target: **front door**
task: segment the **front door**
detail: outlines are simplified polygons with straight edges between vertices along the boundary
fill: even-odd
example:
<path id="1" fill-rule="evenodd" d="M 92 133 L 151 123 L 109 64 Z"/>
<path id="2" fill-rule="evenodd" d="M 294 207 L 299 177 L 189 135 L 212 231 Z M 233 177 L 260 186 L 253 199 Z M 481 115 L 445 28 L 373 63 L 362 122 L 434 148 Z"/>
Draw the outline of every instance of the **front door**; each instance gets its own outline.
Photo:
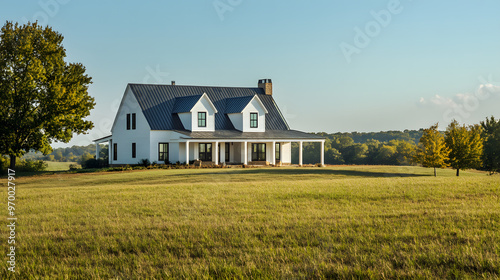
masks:
<path id="1" fill-rule="evenodd" d="M 252 161 L 266 161 L 266 144 L 264 143 L 253 143 L 252 146 Z"/>
<path id="2" fill-rule="evenodd" d="M 212 161 L 212 144 L 210 143 L 200 143 L 199 146 L 199 159 L 202 161 Z"/>

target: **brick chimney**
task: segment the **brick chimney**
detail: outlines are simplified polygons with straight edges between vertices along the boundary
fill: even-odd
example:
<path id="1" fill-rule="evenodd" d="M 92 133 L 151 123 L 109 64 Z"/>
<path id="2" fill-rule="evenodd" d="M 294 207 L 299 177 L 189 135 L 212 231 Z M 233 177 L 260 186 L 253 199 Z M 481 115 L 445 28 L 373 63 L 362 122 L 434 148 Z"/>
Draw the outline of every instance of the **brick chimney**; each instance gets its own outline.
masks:
<path id="1" fill-rule="evenodd" d="M 268 95 L 272 95 L 272 83 L 271 79 L 260 79 L 258 82 L 258 88 L 260 88 L 264 89 L 265 94 Z"/>
<path id="2" fill-rule="evenodd" d="M 171 85 L 175 85 L 176 84 L 175 81 L 171 81 Z"/>

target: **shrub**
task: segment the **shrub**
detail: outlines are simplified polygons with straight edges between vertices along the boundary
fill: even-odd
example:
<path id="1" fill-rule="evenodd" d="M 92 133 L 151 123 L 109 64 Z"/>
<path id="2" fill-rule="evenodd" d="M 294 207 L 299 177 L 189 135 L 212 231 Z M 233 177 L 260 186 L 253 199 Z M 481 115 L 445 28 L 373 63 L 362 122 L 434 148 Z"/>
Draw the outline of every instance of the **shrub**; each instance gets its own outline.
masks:
<path id="1" fill-rule="evenodd" d="M 81 166 L 77 164 L 70 164 L 69 166 L 69 170 L 73 171 L 74 170 L 81 169 Z"/>
<path id="2" fill-rule="evenodd" d="M 148 169 L 146 167 L 142 166 L 135 166 L 134 165 L 133 170 L 141 170 Z"/>
<path id="3" fill-rule="evenodd" d="M 143 166 L 146 167 L 150 166 L 151 165 L 151 161 L 150 163 L 149 159 L 141 159 L 138 163 L 138 164 Z"/>
<path id="4" fill-rule="evenodd" d="M 27 159 L 27 160 L 21 159 L 16 166 L 16 171 L 26 172 L 30 172 L 43 171 L 47 169 L 48 165 L 47 163 L 41 160 L 33 160 Z"/>
<path id="5" fill-rule="evenodd" d="M 103 158 L 98 159 L 92 158 L 87 160 L 82 163 L 82 167 L 86 169 L 93 168 L 102 168 L 107 167 L 109 166 L 108 161 L 107 159 L 101 159 Z"/>

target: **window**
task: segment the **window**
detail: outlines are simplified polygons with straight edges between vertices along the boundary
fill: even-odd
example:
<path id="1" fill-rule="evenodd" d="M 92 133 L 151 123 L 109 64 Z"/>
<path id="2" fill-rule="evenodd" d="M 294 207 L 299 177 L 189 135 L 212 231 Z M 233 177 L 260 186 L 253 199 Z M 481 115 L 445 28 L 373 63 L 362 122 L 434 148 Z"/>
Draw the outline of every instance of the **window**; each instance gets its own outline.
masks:
<path id="1" fill-rule="evenodd" d="M 202 161 L 212 161 L 212 144 L 210 143 L 200 143 L 199 146 L 199 159 Z"/>
<path id="2" fill-rule="evenodd" d="M 136 158 L 136 143 L 132 143 L 132 158 Z"/>
<path id="3" fill-rule="evenodd" d="M 159 147 L 158 151 L 159 151 L 158 159 L 159 161 L 163 161 L 166 163 L 170 162 L 169 161 L 169 153 L 168 155 L 169 148 L 169 144 L 167 143 L 159 143 Z"/>
<path id="4" fill-rule="evenodd" d="M 206 112 L 198 112 L 198 127 L 206 127 Z"/>
<path id="5" fill-rule="evenodd" d="M 117 160 L 117 143 L 114 143 L 113 146 L 113 160 Z"/>
<path id="6" fill-rule="evenodd" d="M 250 128 L 257 128 L 258 126 L 258 113 L 250 113 Z"/>
<path id="7" fill-rule="evenodd" d="M 266 161 L 266 144 L 264 143 L 256 143 L 252 144 L 252 161 Z"/>
<path id="8" fill-rule="evenodd" d="M 126 116 L 126 129 L 129 130 L 130 130 L 131 124 L 131 116 L 132 115 L 128 114 Z"/>
<path id="9" fill-rule="evenodd" d="M 230 160 L 230 143 L 225 143 L 225 162 L 229 162 Z"/>
<path id="10" fill-rule="evenodd" d="M 134 112 L 132 115 L 132 129 L 135 130 L 136 128 L 136 115 Z"/>
<path id="11" fill-rule="evenodd" d="M 275 146 L 275 159 L 276 161 L 280 161 L 281 160 L 280 157 L 280 147 L 281 147 L 280 143 L 276 143 Z"/>

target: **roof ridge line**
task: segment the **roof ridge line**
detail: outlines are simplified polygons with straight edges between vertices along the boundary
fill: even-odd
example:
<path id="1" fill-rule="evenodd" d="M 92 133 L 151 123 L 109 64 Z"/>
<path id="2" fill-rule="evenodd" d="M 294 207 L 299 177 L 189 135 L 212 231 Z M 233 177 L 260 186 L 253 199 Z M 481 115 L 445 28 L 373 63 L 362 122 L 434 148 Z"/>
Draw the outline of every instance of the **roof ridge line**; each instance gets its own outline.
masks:
<path id="1" fill-rule="evenodd" d="M 161 84 L 157 84 L 139 83 L 128 83 L 128 85 L 132 85 L 151 86 L 172 87 L 198 87 L 217 88 L 231 88 L 250 89 L 261 89 L 258 87 L 241 87 L 236 86 L 232 87 L 226 86 L 211 86 L 191 85 L 181 85 Z"/>

